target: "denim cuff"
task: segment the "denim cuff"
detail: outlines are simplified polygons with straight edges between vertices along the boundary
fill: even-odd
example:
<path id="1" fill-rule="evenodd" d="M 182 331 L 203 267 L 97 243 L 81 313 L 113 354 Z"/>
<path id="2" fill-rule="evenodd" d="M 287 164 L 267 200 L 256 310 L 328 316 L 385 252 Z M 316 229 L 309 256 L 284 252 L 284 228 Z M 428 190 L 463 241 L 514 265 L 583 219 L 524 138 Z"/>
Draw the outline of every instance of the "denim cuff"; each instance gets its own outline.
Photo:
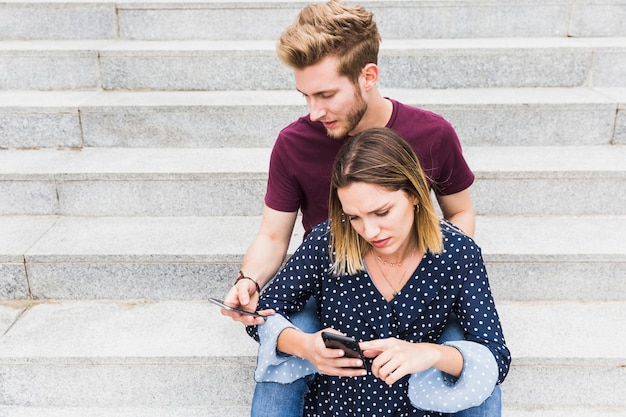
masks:
<path id="1" fill-rule="evenodd" d="M 463 357 L 464 364 L 460 378 L 455 378 L 439 370 L 434 368 L 412 375 L 409 379 L 409 397 L 413 406 L 420 409 L 446 413 L 453 413 L 482 404 L 491 394 L 498 380 L 498 366 L 493 354 L 486 346 L 473 342 L 460 340 L 445 342 L 444 345 L 454 347 L 459 350 Z"/>
<path id="2" fill-rule="evenodd" d="M 310 374 L 316 373 L 317 369 L 307 360 L 295 356 L 279 353 L 277 350 L 277 341 L 278 337 L 282 331 L 288 328 L 299 329 L 283 316 L 278 314 L 265 318 L 265 323 L 258 326 L 259 344 L 257 363 L 254 376 L 256 382 L 267 382 L 290 383 Z"/>

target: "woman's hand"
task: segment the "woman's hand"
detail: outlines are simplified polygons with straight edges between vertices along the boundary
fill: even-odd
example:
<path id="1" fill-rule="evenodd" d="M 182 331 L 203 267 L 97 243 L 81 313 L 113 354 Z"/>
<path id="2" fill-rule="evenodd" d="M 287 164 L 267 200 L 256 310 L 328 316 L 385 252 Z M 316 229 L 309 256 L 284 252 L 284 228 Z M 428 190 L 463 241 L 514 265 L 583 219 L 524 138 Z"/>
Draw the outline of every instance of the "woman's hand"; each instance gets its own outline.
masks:
<path id="1" fill-rule="evenodd" d="M 322 331 L 340 334 L 342 334 L 332 329 L 325 329 L 314 334 L 304 333 L 293 328 L 289 328 L 281 332 L 278 341 L 278 349 L 283 352 L 297 356 L 306 359 L 314 365 L 319 372 L 325 375 L 338 376 L 363 376 L 368 373 L 363 367 L 363 363 L 361 359 L 351 358 L 346 358 L 343 350 L 326 348 L 321 335 Z"/>
<path id="2" fill-rule="evenodd" d="M 375 358 L 372 365 L 372 373 L 390 386 L 405 376 L 423 371 L 435 367 L 445 372 L 458 376 L 462 370 L 463 360 L 461 354 L 455 348 L 429 343 L 414 343 L 394 338 L 389 338 L 362 342 L 360 345 L 365 357 Z"/>

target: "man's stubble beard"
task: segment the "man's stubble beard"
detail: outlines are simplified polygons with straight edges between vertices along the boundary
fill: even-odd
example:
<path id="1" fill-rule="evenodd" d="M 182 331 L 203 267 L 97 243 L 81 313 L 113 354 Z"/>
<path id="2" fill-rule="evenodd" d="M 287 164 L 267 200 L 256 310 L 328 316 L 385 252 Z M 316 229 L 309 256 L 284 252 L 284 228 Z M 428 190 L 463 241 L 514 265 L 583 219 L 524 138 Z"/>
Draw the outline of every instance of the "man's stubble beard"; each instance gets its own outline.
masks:
<path id="1" fill-rule="evenodd" d="M 355 108 L 352 112 L 347 115 L 347 127 L 337 134 L 333 134 L 327 130 L 327 135 L 332 138 L 339 140 L 344 138 L 351 132 L 352 132 L 361 121 L 363 117 L 367 110 L 368 106 L 359 90 L 355 89 L 354 97 L 355 101 Z"/>

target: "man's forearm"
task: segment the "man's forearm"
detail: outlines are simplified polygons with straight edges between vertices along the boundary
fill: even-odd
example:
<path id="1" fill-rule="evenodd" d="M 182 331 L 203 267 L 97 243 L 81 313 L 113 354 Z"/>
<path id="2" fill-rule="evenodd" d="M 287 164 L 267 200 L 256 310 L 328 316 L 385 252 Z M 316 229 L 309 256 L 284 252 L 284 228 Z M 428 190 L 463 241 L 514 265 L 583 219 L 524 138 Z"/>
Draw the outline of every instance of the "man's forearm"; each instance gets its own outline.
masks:
<path id="1" fill-rule="evenodd" d="M 473 237 L 475 232 L 475 216 L 473 210 L 468 212 L 460 212 L 446 219 L 459 228 L 466 234 L 471 237 Z"/>
<path id="2" fill-rule="evenodd" d="M 258 235 L 250 245 L 244 257 L 241 268 L 243 274 L 253 279 L 262 288 L 274 277 L 285 259 L 287 249 L 287 245 L 282 244 L 262 235 Z"/>

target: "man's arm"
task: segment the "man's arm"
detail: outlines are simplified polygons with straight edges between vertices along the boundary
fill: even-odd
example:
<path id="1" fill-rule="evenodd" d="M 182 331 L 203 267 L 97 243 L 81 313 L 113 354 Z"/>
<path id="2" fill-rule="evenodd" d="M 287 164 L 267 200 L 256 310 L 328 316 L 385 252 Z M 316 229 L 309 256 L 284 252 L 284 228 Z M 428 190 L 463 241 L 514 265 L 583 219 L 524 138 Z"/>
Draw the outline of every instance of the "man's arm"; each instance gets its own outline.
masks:
<path id="1" fill-rule="evenodd" d="M 468 235 L 473 237 L 475 230 L 475 216 L 469 190 L 468 188 L 460 192 L 454 194 L 443 196 L 436 195 L 444 218 L 448 220 L 462 230 Z"/>
<path id="2" fill-rule="evenodd" d="M 248 248 L 243 260 L 241 270 L 243 274 L 252 279 L 241 279 L 230 289 L 224 300 L 228 305 L 249 310 L 255 310 L 258 300 L 258 294 L 254 280 L 261 288 L 271 280 L 282 264 L 285 258 L 297 216 L 297 212 L 282 212 L 264 206 L 260 227 L 254 239 Z M 258 324 L 264 320 L 222 310 L 222 314 L 226 315 L 247 325 Z"/>

